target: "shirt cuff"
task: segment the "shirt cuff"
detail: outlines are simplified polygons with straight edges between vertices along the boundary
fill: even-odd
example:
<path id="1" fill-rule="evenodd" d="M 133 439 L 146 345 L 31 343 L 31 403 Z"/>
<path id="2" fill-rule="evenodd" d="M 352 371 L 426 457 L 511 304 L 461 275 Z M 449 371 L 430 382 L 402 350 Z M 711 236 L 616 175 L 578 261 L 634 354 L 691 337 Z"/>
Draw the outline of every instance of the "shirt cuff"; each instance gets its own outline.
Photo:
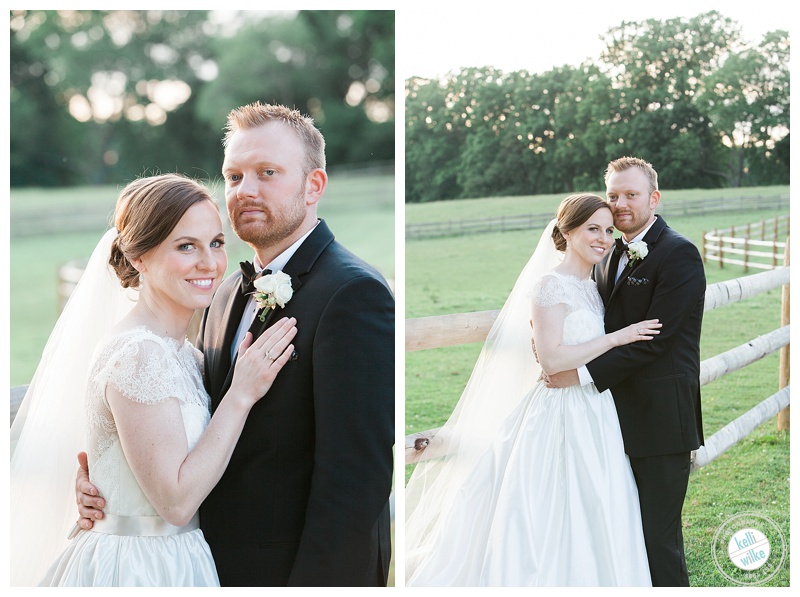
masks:
<path id="1" fill-rule="evenodd" d="M 587 385 L 594 382 L 586 366 L 584 365 L 577 368 L 577 370 L 581 387 Z"/>

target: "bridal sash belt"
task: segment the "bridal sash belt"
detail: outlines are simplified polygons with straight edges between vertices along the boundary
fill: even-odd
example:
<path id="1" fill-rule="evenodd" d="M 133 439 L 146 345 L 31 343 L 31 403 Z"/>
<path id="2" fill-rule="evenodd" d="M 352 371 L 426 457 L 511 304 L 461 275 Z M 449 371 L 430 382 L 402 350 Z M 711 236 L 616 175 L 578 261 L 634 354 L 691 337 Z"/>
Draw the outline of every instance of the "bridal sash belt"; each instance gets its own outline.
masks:
<path id="1" fill-rule="evenodd" d="M 176 526 L 169 523 L 160 516 L 131 516 L 107 515 L 101 520 L 95 521 L 92 530 L 104 534 L 130 536 L 166 536 L 179 534 L 199 529 L 199 516 L 197 512 L 186 526 Z"/>

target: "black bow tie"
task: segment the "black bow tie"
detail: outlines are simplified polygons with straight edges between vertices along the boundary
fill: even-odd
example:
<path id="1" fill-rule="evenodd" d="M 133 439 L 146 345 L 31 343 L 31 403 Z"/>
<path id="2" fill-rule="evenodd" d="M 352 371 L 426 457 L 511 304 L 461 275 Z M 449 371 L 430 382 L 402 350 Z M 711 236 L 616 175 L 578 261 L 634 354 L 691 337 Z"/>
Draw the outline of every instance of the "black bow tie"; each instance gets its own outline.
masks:
<path id="1" fill-rule="evenodd" d="M 619 255 L 627 251 L 629 245 L 623 241 L 622 237 L 615 238 L 615 243 L 614 252 Z"/>
<path id="2" fill-rule="evenodd" d="M 247 295 L 255 291 L 254 281 L 263 275 L 271 274 L 271 270 L 267 269 L 260 272 L 256 272 L 253 263 L 248 261 L 240 262 L 240 268 L 242 273 L 241 288 L 242 293 Z"/>

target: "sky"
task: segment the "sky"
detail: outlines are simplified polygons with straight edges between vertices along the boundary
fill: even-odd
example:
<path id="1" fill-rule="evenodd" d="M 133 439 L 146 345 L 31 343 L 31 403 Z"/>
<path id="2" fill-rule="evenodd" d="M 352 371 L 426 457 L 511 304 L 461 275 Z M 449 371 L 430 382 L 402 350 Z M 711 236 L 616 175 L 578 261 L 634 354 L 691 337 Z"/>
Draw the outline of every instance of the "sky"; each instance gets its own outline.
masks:
<path id="1" fill-rule="evenodd" d="M 758 42 L 766 31 L 787 29 L 790 18 L 784 1 L 768 0 L 730 0 L 726 2 L 707 0 L 668 0 L 664 2 L 647 2 L 627 0 L 612 2 L 503 0 L 478 4 L 413 0 L 398 3 L 397 16 L 397 74 L 402 80 L 414 76 L 434 78 L 463 67 L 493 66 L 507 72 L 526 70 L 531 73 L 541 73 L 565 64 L 576 66 L 588 58 L 598 57 L 604 46 L 598 38 L 611 28 L 625 21 L 640 21 L 652 18 L 663 20 L 678 17 L 690 18 L 714 9 L 741 25 L 745 39 Z M 469 9 L 469 5 L 478 6 L 479 10 Z"/>

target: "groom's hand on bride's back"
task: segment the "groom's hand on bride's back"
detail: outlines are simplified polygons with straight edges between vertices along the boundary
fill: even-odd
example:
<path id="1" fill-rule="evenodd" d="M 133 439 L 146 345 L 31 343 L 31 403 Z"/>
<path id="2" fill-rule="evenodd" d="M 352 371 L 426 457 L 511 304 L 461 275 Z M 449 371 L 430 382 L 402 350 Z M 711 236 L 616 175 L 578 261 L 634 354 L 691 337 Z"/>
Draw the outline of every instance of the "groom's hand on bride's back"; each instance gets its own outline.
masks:
<path id="1" fill-rule="evenodd" d="M 580 379 L 576 369 L 569 370 L 550 374 L 543 374 L 543 380 L 547 388 L 563 388 L 581 384 L 580 383 Z"/>
<path id="2" fill-rule="evenodd" d="M 102 510 L 105 506 L 105 500 L 99 496 L 98 489 L 89 481 L 88 460 L 86 452 L 79 452 L 78 457 L 79 467 L 76 478 L 76 495 L 79 513 L 80 517 L 77 522 L 78 526 L 83 529 L 88 530 L 92 528 L 94 520 L 98 520 L 102 518 L 103 514 Z"/>

